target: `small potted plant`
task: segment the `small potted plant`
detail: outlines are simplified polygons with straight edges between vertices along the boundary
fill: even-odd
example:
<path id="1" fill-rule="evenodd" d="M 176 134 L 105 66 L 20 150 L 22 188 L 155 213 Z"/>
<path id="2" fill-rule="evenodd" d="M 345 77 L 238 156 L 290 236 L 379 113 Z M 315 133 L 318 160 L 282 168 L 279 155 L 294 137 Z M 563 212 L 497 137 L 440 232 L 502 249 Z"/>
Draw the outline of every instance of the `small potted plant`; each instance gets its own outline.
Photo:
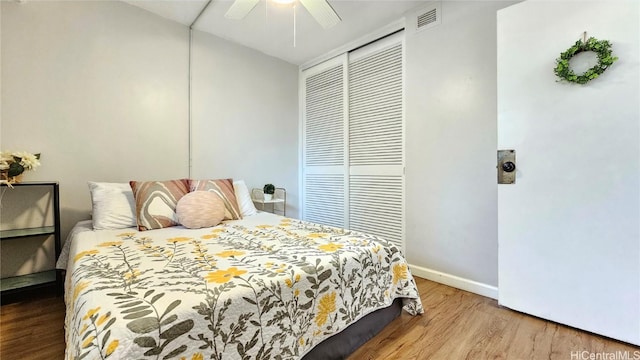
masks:
<path id="1" fill-rule="evenodd" d="M 273 195 L 275 191 L 275 186 L 272 184 L 267 184 L 263 186 L 264 200 L 267 201 L 272 200 Z"/>
<path id="2" fill-rule="evenodd" d="M 33 154 L 26 152 L 0 152 L 0 183 L 9 184 L 22 182 L 21 181 L 23 173 L 28 170 L 35 170 L 40 164 L 40 153 Z"/>

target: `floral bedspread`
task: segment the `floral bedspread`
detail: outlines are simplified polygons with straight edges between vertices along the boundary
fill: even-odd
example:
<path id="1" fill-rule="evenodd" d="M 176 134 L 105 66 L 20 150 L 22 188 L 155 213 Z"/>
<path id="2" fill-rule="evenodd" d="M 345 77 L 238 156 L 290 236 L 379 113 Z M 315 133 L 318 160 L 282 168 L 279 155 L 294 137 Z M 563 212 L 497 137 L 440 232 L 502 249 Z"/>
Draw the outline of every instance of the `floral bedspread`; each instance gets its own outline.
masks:
<path id="1" fill-rule="evenodd" d="M 214 228 L 191 230 L 179 227 L 141 232 L 130 230 L 77 231 L 70 246 L 66 283 L 66 359 L 298 359 L 319 343 L 370 312 L 390 305 L 395 298 L 403 298 L 404 309 L 414 315 L 423 312 L 417 289 L 403 256 L 396 247 L 377 237 L 267 214 L 259 214 L 243 220 L 227 222 Z"/>

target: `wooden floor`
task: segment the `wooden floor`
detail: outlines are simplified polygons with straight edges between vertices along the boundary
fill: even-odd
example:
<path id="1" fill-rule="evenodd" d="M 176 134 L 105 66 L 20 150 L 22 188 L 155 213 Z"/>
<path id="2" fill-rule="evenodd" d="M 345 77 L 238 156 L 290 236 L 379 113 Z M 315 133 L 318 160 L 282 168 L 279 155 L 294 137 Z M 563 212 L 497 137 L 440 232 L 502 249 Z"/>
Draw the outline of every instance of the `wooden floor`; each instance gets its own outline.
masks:
<path id="1" fill-rule="evenodd" d="M 529 316 L 499 307 L 494 300 L 422 279 L 416 278 L 426 314 L 414 317 L 404 313 L 375 337 L 350 356 L 348 360 L 375 359 L 444 359 L 448 360 L 463 359 L 579 359 L 571 356 L 572 352 L 581 352 L 580 359 L 590 359 L 582 352 L 599 353 L 629 352 L 628 359 L 633 359 L 635 354 L 640 355 L 637 347 Z M 47 298 L 21 303 L 8 304 L 0 307 L 0 360 L 6 360 L 51 360 L 62 359 L 64 355 L 64 304 L 62 298 Z"/>

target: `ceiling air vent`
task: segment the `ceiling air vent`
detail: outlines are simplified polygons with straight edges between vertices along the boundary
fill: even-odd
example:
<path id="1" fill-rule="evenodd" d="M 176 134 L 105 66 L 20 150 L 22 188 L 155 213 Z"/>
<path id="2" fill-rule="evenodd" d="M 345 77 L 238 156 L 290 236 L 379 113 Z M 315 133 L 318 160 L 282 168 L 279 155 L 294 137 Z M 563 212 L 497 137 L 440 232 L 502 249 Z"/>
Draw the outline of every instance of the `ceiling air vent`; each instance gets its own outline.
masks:
<path id="1" fill-rule="evenodd" d="M 429 25 L 436 22 L 437 20 L 437 12 L 435 8 L 425 13 L 418 16 L 417 21 L 417 28 L 420 29 L 425 26 Z"/>
<path id="2" fill-rule="evenodd" d="M 417 31 L 432 27 L 440 23 L 440 7 L 438 3 L 435 7 L 430 7 L 417 12 L 416 21 L 416 31 Z"/>

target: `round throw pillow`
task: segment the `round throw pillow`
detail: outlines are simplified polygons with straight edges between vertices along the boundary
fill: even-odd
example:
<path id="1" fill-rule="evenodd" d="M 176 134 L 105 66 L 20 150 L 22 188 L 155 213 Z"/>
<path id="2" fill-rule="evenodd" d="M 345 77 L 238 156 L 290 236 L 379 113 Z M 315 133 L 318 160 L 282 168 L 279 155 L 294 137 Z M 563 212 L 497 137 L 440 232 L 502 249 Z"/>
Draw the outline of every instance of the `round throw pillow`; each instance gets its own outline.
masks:
<path id="1" fill-rule="evenodd" d="M 223 220 L 225 213 L 225 209 L 223 200 L 213 192 L 203 191 L 194 191 L 183 196 L 178 202 L 176 208 L 176 214 L 179 222 L 184 226 L 191 229 L 216 226 Z"/>

